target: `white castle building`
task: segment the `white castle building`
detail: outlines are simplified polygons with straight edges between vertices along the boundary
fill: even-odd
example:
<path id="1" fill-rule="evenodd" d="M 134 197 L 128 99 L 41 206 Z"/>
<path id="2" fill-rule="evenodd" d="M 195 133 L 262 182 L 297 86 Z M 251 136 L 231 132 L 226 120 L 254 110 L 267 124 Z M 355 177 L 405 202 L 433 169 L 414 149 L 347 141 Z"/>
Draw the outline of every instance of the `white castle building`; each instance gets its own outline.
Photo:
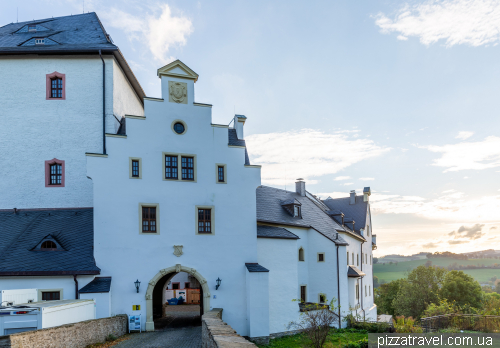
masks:
<path id="1" fill-rule="evenodd" d="M 244 135 L 245 115 L 235 115 L 231 126 L 212 124 L 211 105 L 194 101 L 194 87 L 199 75 L 179 60 L 158 69 L 162 95 L 160 99 L 146 97 L 125 59 L 104 29 L 95 13 L 8 24 L 0 29 L 0 91 L 1 95 L 0 124 L 0 290 L 38 288 L 39 300 L 96 298 L 98 317 L 105 317 L 123 313 L 143 315 L 145 330 L 154 330 L 154 312 L 162 309 L 165 288 L 179 272 L 186 272 L 201 288 L 201 312 L 223 307 L 224 320 L 241 335 L 256 338 L 284 332 L 288 323 L 300 317 L 299 305 L 293 299 L 322 304 L 335 298 L 341 320 L 350 312 L 370 320 L 377 320 L 377 308 L 373 301 L 372 251 L 376 246 L 371 223 L 368 187 L 361 196 L 352 191 L 347 198 L 321 200 L 307 191 L 303 180 L 298 180 L 293 192 L 261 185 L 260 166 L 250 164 Z"/>

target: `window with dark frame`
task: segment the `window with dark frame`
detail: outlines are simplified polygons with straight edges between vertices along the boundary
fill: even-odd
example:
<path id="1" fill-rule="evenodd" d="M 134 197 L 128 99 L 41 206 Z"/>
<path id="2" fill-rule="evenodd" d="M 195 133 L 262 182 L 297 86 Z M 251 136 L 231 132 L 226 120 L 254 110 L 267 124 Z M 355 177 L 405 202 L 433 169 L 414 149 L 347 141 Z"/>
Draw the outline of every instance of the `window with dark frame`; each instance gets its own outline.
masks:
<path id="1" fill-rule="evenodd" d="M 302 302 L 306 302 L 306 286 L 301 286 L 300 288 L 301 296 L 301 300 Z"/>
<path id="2" fill-rule="evenodd" d="M 156 233 L 157 229 L 156 228 L 156 207 L 142 207 L 142 232 L 145 233 Z"/>
<path id="3" fill-rule="evenodd" d="M 322 294 L 320 294 L 319 297 L 319 302 L 321 303 L 325 303 L 326 301 L 326 295 Z"/>
<path id="4" fill-rule="evenodd" d="M 198 209 L 198 233 L 211 233 L 212 229 L 211 222 L 211 209 Z"/>
<path id="5" fill-rule="evenodd" d="M 181 160 L 182 180 L 189 180 L 194 181 L 194 158 L 192 157 L 187 157 L 183 156 L 182 155 Z"/>
<path id="6" fill-rule="evenodd" d="M 325 254 L 322 253 L 318 254 L 318 260 L 319 262 L 323 262 L 324 260 L 324 255 Z"/>
<path id="7" fill-rule="evenodd" d="M 183 288 L 188 289 L 190 288 L 190 283 L 189 282 L 185 282 L 185 287 Z"/>
<path id="8" fill-rule="evenodd" d="M 298 254 L 299 261 L 303 261 L 305 260 L 304 255 L 304 250 L 305 249 L 301 248 L 299 250 L 299 256 Z"/>
<path id="9" fill-rule="evenodd" d="M 225 166 L 218 166 L 218 182 L 225 182 L 224 167 Z"/>
<path id="10" fill-rule="evenodd" d="M 172 289 L 179 289 L 180 287 L 180 283 L 172 283 Z"/>
<path id="11" fill-rule="evenodd" d="M 62 78 L 58 77 L 56 77 L 51 79 L 51 98 L 62 98 L 63 84 Z"/>
<path id="12" fill-rule="evenodd" d="M 137 160 L 132 160 L 132 176 L 135 177 L 139 177 L 139 161 Z"/>
<path id="13" fill-rule="evenodd" d="M 60 300 L 60 293 L 59 291 L 53 292 L 43 292 L 42 290 L 42 301 L 49 301 Z"/>
<path id="14" fill-rule="evenodd" d="M 31 32 L 36 31 L 36 24 L 29 24 L 28 27 L 28 31 Z"/>
<path id="15" fill-rule="evenodd" d="M 165 155 L 165 178 L 168 179 L 178 179 L 178 158 L 177 156 Z"/>
<path id="16" fill-rule="evenodd" d="M 40 249 L 41 248 L 43 250 L 52 250 L 57 249 L 57 245 L 52 241 L 44 241 L 41 245 Z"/>
<path id="17" fill-rule="evenodd" d="M 62 165 L 57 163 L 53 163 L 55 164 L 50 164 L 50 180 L 49 184 L 52 185 L 61 185 L 62 183 Z"/>

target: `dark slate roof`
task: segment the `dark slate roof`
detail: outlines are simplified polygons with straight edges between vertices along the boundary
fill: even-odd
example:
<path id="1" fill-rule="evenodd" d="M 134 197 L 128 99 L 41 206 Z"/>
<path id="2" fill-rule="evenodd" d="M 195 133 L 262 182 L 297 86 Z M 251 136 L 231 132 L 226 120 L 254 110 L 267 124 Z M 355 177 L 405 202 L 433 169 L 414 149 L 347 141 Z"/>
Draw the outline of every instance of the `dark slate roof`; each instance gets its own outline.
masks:
<path id="1" fill-rule="evenodd" d="M 260 238 L 266 238 L 287 239 L 300 239 L 298 236 L 284 228 L 264 225 L 258 225 L 257 228 L 257 237 Z"/>
<path id="2" fill-rule="evenodd" d="M 238 139 L 236 129 L 232 128 L 228 128 L 228 145 L 237 146 L 245 146 L 245 165 L 250 165 L 250 162 L 245 140 L 242 140 Z"/>
<path id="3" fill-rule="evenodd" d="M 48 51 L 73 51 L 97 49 L 108 50 L 118 50 L 117 46 L 113 44 L 109 38 L 95 12 L 89 13 L 23 22 L 8 24 L 0 28 L 0 52 L 8 51 L 11 52 L 16 51 L 25 52 L 28 50 L 33 53 Z M 55 44 L 51 45 L 37 45 L 30 43 L 32 39 L 42 37 L 48 38 Z M 36 23 L 37 30 L 33 32 L 28 31 L 27 25 Z"/>
<path id="4" fill-rule="evenodd" d="M 80 288 L 79 293 L 97 293 L 110 292 L 111 282 L 111 277 L 95 277 L 94 280 L 93 280 L 81 289 Z"/>
<path id="5" fill-rule="evenodd" d="M 26 210 L 19 210 L 15 214 L 13 210 L 0 211 L 0 275 L 36 275 L 69 274 L 99 274 L 100 270 L 96 265 L 93 253 L 93 208 L 81 208 L 80 209 Z M 51 237 L 63 250 L 48 251 L 37 248 L 44 239 L 50 239 Z"/>
<path id="6" fill-rule="evenodd" d="M 360 270 L 355 266 L 353 265 L 349 265 L 348 268 L 348 277 L 362 277 L 366 275 L 365 273 Z"/>
<path id="7" fill-rule="evenodd" d="M 344 222 L 355 220 L 355 231 L 358 235 L 360 233 L 360 229 L 365 228 L 366 224 L 366 218 L 369 207 L 368 202 L 364 202 L 363 196 L 355 196 L 355 204 L 350 205 L 350 197 L 340 198 L 335 199 L 329 198 L 322 201 L 332 210 L 341 211 L 345 217 Z"/>
<path id="8" fill-rule="evenodd" d="M 327 238 L 339 245 L 347 245 L 346 241 L 336 232 L 346 230 L 336 222 L 321 208 L 321 204 L 313 202 L 312 198 L 305 196 L 301 196 L 297 193 L 266 186 L 261 186 L 257 188 L 257 221 L 300 227 L 313 228 Z M 301 203 L 301 212 L 302 218 L 291 216 L 280 203 L 283 201 L 294 199 Z"/>
<path id="9" fill-rule="evenodd" d="M 247 268 L 249 272 L 269 272 L 269 270 L 262 266 L 257 263 L 245 263 L 245 265 Z"/>
<path id="10" fill-rule="evenodd" d="M 0 55 L 13 54 L 75 54 L 89 53 L 98 54 L 99 49 L 103 53 L 112 53 L 116 59 L 142 102 L 145 94 L 139 83 L 119 49 L 111 40 L 95 12 L 88 13 L 8 24 L 0 27 Z M 34 38 L 42 38 L 46 38 L 46 45 L 35 45 Z M 36 32 L 28 32 L 27 24 L 36 24 Z"/>

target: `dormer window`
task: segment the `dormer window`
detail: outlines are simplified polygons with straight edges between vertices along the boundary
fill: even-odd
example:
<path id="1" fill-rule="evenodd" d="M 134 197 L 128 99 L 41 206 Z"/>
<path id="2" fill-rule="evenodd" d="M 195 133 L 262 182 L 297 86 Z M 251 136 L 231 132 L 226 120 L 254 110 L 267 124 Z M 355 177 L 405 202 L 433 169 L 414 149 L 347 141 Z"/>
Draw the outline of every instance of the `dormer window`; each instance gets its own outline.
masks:
<path id="1" fill-rule="evenodd" d="M 43 38 L 35 38 L 35 45 L 44 45 L 45 43 L 45 39 Z"/>
<path id="2" fill-rule="evenodd" d="M 300 206 L 298 205 L 294 205 L 294 217 L 300 217 Z"/>
<path id="3" fill-rule="evenodd" d="M 40 249 L 43 250 L 57 250 L 57 245 L 53 241 L 47 240 L 49 241 L 44 241 L 41 245 Z"/>
<path id="4" fill-rule="evenodd" d="M 31 32 L 36 32 L 36 24 L 29 24 L 28 27 L 28 31 Z"/>

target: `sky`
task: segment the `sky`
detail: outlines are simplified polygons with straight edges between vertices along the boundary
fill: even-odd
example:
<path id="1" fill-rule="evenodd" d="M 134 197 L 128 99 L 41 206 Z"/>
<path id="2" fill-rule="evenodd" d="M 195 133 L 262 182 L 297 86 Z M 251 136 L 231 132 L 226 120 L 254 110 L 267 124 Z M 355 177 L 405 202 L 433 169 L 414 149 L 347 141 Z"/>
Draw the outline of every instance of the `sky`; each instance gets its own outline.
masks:
<path id="1" fill-rule="evenodd" d="M 201 76 L 195 86 L 195 101 L 213 104 L 213 123 L 228 124 L 235 113 L 246 115 L 245 136 L 252 164 L 262 164 L 262 184 L 293 190 L 296 177 L 305 178 L 307 190 L 323 198 L 347 197 L 351 189 L 361 194 L 363 187 L 371 187 L 372 226 L 377 238 L 376 256 L 442 251 L 461 252 L 500 248 L 500 45 L 500 0 L 437 0 L 403 1 L 399 0 L 279 1 L 180 1 L 12 0 L 2 2 L 0 24 L 37 19 L 95 11 L 113 40 L 120 48 L 149 97 L 160 97 L 160 82 L 156 74 L 158 68 L 176 59 L 181 60 Z"/>

